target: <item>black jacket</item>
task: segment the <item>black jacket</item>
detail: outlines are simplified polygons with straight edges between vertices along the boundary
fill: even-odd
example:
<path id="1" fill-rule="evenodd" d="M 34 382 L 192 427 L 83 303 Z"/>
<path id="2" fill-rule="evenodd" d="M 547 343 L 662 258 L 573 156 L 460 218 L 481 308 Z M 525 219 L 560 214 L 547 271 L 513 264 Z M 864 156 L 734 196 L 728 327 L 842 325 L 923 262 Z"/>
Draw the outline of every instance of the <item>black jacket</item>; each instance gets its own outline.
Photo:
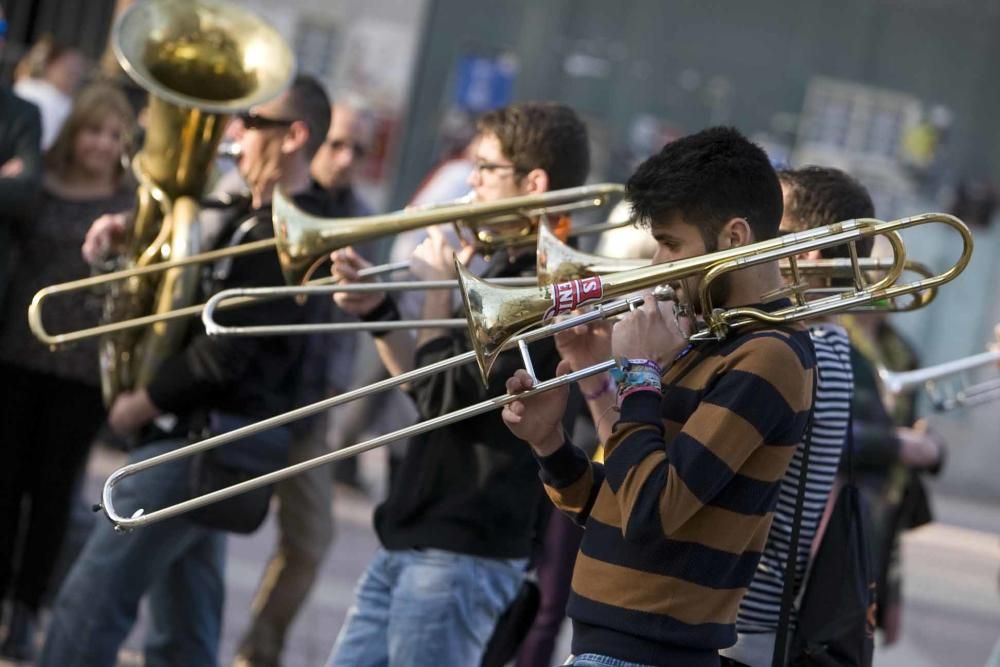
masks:
<path id="1" fill-rule="evenodd" d="M 9 88 L 0 87 L 0 166 L 18 157 L 24 165 L 18 175 L 11 177 L 0 177 L 0 304 L 2 304 L 10 267 L 14 229 L 15 224 L 29 220 L 40 191 L 42 166 L 40 146 L 41 128 L 40 116 L 36 106 L 16 96 Z"/>
<path id="2" fill-rule="evenodd" d="M 181 429 L 193 418 L 212 410 L 255 419 L 286 411 L 303 399 L 303 355 L 307 340 L 304 336 L 228 337 L 208 337 L 199 323 L 193 326 L 183 347 L 164 361 L 148 387 L 149 396 L 157 407 L 178 417 Z M 236 287 L 275 286 L 284 284 L 276 252 L 262 251 L 220 261 L 206 269 L 207 277 L 203 280 L 200 298 L 204 299 L 224 289 Z M 245 243 L 273 237 L 270 207 L 252 210 L 247 199 L 238 198 L 225 211 L 224 224 L 215 247 L 222 247 L 236 242 Z M 308 318 L 309 311 L 291 299 L 276 299 L 252 306 L 219 311 L 217 321 L 226 325 L 296 324 Z M 343 215 L 321 189 L 313 188 L 293 198 L 296 205 L 311 213 L 324 216 Z"/>
<path id="3" fill-rule="evenodd" d="M 388 497 L 376 510 L 375 525 L 382 544 L 389 549 L 432 548 L 492 558 L 520 558 L 530 556 L 533 538 L 539 527 L 538 513 L 543 492 L 529 445 L 513 436 L 501 420 L 500 411 L 496 410 L 416 437 L 408 444 L 406 453 Z M 488 387 L 484 387 L 475 362 L 416 381 L 411 391 L 422 420 L 431 418 L 505 393 L 505 381 L 523 364 L 516 350 L 502 353 L 493 369 Z M 464 328 L 449 336 L 431 340 L 416 350 L 416 364 L 420 367 L 472 349 Z M 545 339 L 530 346 L 537 376 L 541 379 L 553 377 L 559 358 L 552 339 Z M 494 260 L 484 277 L 521 275 L 533 266 L 534 254 L 511 264 L 502 252 Z"/>

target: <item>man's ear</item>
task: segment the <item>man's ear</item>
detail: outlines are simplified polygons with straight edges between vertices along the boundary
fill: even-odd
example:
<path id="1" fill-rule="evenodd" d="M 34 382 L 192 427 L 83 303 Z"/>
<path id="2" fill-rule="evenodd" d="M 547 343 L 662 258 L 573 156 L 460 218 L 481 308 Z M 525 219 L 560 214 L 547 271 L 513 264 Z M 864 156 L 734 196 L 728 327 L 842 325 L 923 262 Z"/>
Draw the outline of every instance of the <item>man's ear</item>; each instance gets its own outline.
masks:
<path id="1" fill-rule="evenodd" d="M 549 191 L 549 178 L 547 172 L 539 167 L 528 172 L 521 180 L 521 190 L 523 194 L 540 194 Z"/>
<path id="2" fill-rule="evenodd" d="M 754 236 L 748 222 L 744 218 L 738 217 L 729 220 L 720 231 L 718 239 L 718 247 L 720 250 L 747 245 L 754 242 Z"/>
<path id="3" fill-rule="evenodd" d="M 290 154 L 303 149 L 309 140 L 309 129 L 305 122 L 296 119 L 289 127 L 282 142 L 282 152 L 286 154 Z"/>

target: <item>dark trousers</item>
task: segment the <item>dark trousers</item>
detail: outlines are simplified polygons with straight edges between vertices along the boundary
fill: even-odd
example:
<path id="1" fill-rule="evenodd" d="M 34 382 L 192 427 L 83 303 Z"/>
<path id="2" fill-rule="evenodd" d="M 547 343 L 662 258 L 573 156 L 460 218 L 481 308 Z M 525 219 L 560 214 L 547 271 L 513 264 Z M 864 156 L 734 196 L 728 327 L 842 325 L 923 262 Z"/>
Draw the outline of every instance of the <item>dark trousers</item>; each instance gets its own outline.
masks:
<path id="1" fill-rule="evenodd" d="M 11 598 L 36 611 L 40 608 L 68 525 L 75 483 L 86 461 L 91 443 L 105 415 L 99 388 L 0 362 L 0 599 Z M 15 579 L 14 563 L 19 563 Z"/>
<path id="2" fill-rule="evenodd" d="M 584 531 L 559 510 L 552 510 L 546 528 L 542 550 L 536 565 L 536 573 L 541 599 L 536 617 L 518 653 L 516 667 L 548 667 L 556 663 L 552 659 L 555 643 L 565 616 L 575 559 Z"/>

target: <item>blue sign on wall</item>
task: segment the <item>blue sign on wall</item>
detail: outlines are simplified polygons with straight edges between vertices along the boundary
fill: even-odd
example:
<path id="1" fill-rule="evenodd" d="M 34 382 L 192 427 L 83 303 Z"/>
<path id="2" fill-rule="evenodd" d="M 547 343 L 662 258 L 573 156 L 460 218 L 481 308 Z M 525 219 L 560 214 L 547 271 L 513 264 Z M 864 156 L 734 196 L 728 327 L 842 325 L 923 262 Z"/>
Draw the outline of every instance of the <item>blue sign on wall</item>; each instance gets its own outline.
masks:
<path id="1" fill-rule="evenodd" d="M 465 56 L 458 62 L 454 102 L 459 109 L 477 113 L 490 110 L 509 104 L 511 100 L 513 84 L 516 72 L 516 64 L 510 56 L 489 57 L 479 56 Z"/>

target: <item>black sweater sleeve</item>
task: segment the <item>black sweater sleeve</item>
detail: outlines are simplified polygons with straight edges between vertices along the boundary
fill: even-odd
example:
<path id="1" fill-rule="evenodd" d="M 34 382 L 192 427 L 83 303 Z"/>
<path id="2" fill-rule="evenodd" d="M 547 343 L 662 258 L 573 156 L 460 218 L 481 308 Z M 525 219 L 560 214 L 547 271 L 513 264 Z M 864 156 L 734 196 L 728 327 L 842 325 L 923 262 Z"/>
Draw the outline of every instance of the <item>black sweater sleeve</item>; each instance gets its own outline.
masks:
<path id="1" fill-rule="evenodd" d="M 491 371 L 488 384 L 484 387 L 478 366 L 474 361 L 415 381 L 412 386 L 411 392 L 422 418 L 430 418 L 504 394 L 506 381 L 518 369 L 524 367 L 520 354 L 514 349 L 500 354 Z M 450 335 L 434 339 L 419 347 L 416 352 L 416 364 L 419 368 L 468 351 L 473 348 L 465 330 L 457 330 Z M 529 348 L 537 375 L 542 380 L 552 377 L 558 364 L 558 355 L 550 338 L 531 344 Z"/>

